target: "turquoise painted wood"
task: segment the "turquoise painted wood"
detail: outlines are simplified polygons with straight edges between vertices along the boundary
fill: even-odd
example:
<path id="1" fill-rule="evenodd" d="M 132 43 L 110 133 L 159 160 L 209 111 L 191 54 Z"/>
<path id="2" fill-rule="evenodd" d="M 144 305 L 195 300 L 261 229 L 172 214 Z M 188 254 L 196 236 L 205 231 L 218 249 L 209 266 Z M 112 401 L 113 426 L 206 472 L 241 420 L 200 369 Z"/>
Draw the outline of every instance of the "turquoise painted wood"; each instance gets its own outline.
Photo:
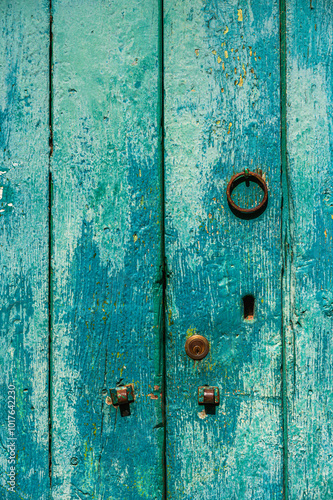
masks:
<path id="1" fill-rule="evenodd" d="M 40 499 L 47 499 L 49 488 L 48 386 L 48 189 L 49 153 L 48 91 L 49 29 L 48 2 L 41 0 L 0 2 L 0 271 L 1 275 L 0 284 L 0 465 L 1 476 L 0 489 L 0 499 L 27 499 L 36 498 L 36 490 Z"/>
<path id="2" fill-rule="evenodd" d="M 56 500 L 74 498 L 117 499 L 162 498 L 163 487 L 162 458 L 164 432 L 161 407 L 162 371 L 161 344 L 162 267 L 161 250 L 161 151 L 159 6 L 157 1 L 145 0 L 141 2 L 54 0 L 53 5 L 53 142 L 52 175 L 53 184 L 52 225 L 53 314 L 52 323 L 52 497 Z M 126 418 L 105 402 L 109 390 L 122 380 L 125 385 L 133 382 L 136 400 L 131 406 L 131 416 Z"/>
<path id="3" fill-rule="evenodd" d="M 62 0 L 0 3 L 0 179 L 1 359 L 0 444 L 1 498 L 69 500 L 73 499 L 238 500 L 329 500 L 333 498 L 332 381 L 332 196 L 331 135 L 333 5 L 327 0 L 238 1 L 164 0 L 164 14 L 161 0 L 116 1 Z M 247 167 L 261 170 L 270 189 L 267 210 L 255 220 L 239 219 L 228 209 L 225 190 L 231 176 Z M 111 387 L 132 383 L 136 397 L 127 418 L 105 400 Z M 208 337 L 211 353 L 202 361 L 193 361 L 185 354 L 185 340 L 195 333 Z M 213 411 L 198 404 L 197 388 L 206 384 L 220 388 L 220 405 Z M 249 207 L 259 200 L 260 190 L 242 185 L 234 193 L 235 201 Z M 243 296 L 251 294 L 255 299 L 254 318 L 244 319 Z M 15 492 L 10 491 L 10 457 L 15 463 Z"/>
<path id="4" fill-rule="evenodd" d="M 288 403 L 289 499 L 317 499 L 326 500 L 333 498 L 333 430 L 332 426 L 333 404 L 333 353 L 332 332 L 333 302 L 332 287 L 333 271 L 332 260 L 333 210 L 332 191 L 333 187 L 332 148 L 332 138 L 333 64 L 332 59 L 333 3 L 322 0 L 308 2 L 289 0 L 287 4 L 287 120 L 289 223 L 288 243 L 289 251 L 287 266 L 288 287 L 286 291 L 286 323 L 288 358 Z"/>
<path id="5" fill-rule="evenodd" d="M 254 1 L 244 2 L 185 1 L 165 0 L 165 159 L 166 253 L 168 269 L 167 306 L 168 310 L 166 383 L 167 393 L 167 471 L 168 499 L 227 499 L 283 499 L 283 453 L 281 375 L 282 353 L 281 335 L 282 321 L 281 298 L 281 202 L 279 20 L 279 2 Z M 232 175 L 247 168 L 263 170 L 269 189 L 269 203 L 266 212 L 254 220 L 241 220 L 230 212 L 226 199 L 227 184 Z M 204 335 L 210 341 L 210 354 L 200 362 L 191 360 L 184 351 L 185 339 L 194 333 Z M 197 387 L 205 384 L 219 387 L 221 402 L 215 414 L 207 414 L 197 403 Z M 254 320 L 243 320 L 242 297 L 248 294 L 255 296 Z M 247 203 L 244 193 L 239 193 L 240 202 Z"/>

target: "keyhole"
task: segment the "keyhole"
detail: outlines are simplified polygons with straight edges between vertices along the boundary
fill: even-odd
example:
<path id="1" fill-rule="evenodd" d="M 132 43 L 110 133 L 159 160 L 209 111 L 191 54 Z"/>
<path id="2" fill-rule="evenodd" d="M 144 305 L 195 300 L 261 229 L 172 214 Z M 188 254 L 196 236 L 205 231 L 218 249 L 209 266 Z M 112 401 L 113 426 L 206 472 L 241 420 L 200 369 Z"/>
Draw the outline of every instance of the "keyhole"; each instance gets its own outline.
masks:
<path id="1" fill-rule="evenodd" d="M 244 315 L 244 320 L 250 320 L 254 319 L 254 313 L 255 299 L 253 295 L 247 295 L 243 297 Z"/>
<path id="2" fill-rule="evenodd" d="M 195 346 L 194 349 L 194 351 L 196 355 L 200 353 L 200 347 L 199 346 Z"/>

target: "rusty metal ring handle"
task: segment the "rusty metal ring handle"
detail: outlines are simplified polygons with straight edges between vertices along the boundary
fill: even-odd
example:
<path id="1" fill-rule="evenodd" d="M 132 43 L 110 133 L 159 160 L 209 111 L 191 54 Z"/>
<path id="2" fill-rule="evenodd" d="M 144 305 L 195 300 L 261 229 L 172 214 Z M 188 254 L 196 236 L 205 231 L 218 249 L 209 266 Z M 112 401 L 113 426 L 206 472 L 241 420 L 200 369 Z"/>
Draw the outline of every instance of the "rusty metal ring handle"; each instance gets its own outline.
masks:
<path id="1" fill-rule="evenodd" d="M 230 207 L 235 214 L 241 217 L 244 216 L 247 218 L 255 217 L 261 214 L 265 208 L 267 204 L 268 198 L 268 192 L 267 185 L 265 181 L 262 176 L 256 173 L 249 171 L 246 168 L 244 171 L 234 175 L 230 180 L 227 187 L 227 199 Z M 249 180 L 250 180 L 256 183 L 262 190 L 264 194 L 262 201 L 256 206 L 248 209 L 239 207 L 231 198 L 232 193 L 236 186 L 243 182 Z"/>

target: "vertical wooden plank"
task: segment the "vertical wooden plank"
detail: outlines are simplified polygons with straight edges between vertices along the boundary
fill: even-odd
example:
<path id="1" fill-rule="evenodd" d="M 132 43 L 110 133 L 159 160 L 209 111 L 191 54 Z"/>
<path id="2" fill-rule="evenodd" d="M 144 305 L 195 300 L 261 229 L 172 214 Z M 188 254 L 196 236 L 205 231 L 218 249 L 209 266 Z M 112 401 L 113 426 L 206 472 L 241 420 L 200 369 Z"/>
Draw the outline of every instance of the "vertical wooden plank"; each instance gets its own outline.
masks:
<path id="1" fill-rule="evenodd" d="M 333 268 L 332 264 L 333 206 L 332 128 L 333 72 L 332 48 L 333 28 L 333 3 L 326 0 L 317 0 L 306 2 L 299 0 L 287 0 L 287 114 L 288 190 L 290 223 L 288 245 L 289 249 L 286 328 L 288 356 L 288 369 L 289 499 L 329 499 L 333 497 L 333 430 L 332 426 L 333 404 L 332 390 L 333 380 L 333 346 L 332 337 L 333 297 L 332 288 Z"/>
<path id="2" fill-rule="evenodd" d="M 1 394 L 0 413 L 1 428 L 0 439 L 1 499 L 13 498 L 30 499 L 35 497 L 37 491 L 40 499 L 49 499 L 48 418 L 48 214 L 49 128 L 48 120 L 49 40 L 49 13 L 48 2 L 41 0 L 32 0 L 28 2 L 15 0 L 1 2 L 0 7 L 0 246 L 0 332 L 0 364 L 1 368 L 0 385 Z M 10 389 L 15 393 L 15 402 L 10 396 L 14 396 Z"/>
<path id="3" fill-rule="evenodd" d="M 167 330 L 167 478 L 169 499 L 279 499 L 283 498 L 282 461 L 281 365 L 281 233 L 279 53 L 279 6 L 277 1 L 187 1 L 165 0 L 165 64 L 166 252 L 169 277 L 167 299 L 169 320 Z M 269 187 L 269 203 L 265 213 L 255 220 L 241 220 L 231 213 L 226 202 L 226 188 L 231 175 L 246 168 L 263 170 Z M 195 332 L 206 336 L 210 343 L 210 354 L 203 361 L 195 362 L 186 356 L 184 348 L 186 338 Z M 197 387 L 206 384 L 219 387 L 222 401 L 214 414 L 206 414 L 197 402 Z M 243 320 L 242 296 L 253 293 L 256 301 L 255 320 Z M 247 189 L 239 197 L 242 203 Z"/>
<path id="4" fill-rule="evenodd" d="M 161 232 L 159 58 L 159 4 L 154 0 L 134 2 L 73 0 L 54 0 L 53 5 L 53 101 L 54 151 L 52 163 L 53 187 L 53 361 L 53 499 L 85 498 L 161 499 L 163 486 L 162 465 L 163 425 L 161 411 L 160 313 L 161 309 Z M 107 391 L 119 382 L 133 383 L 136 399 L 131 406 L 131 416 L 122 418 L 114 408 L 104 404 Z"/>

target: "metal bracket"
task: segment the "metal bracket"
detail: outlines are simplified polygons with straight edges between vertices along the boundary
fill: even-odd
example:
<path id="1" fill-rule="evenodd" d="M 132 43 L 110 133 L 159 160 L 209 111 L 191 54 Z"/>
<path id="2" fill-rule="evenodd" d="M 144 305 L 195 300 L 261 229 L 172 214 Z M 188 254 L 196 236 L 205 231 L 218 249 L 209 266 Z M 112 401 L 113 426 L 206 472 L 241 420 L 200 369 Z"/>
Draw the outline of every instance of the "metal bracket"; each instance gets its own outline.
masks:
<path id="1" fill-rule="evenodd" d="M 199 404 L 208 405 L 218 405 L 220 401 L 219 393 L 219 389 L 216 387 L 204 386 L 202 386 L 198 388 L 198 402 Z"/>
<path id="2" fill-rule="evenodd" d="M 135 399 L 134 396 L 134 389 L 133 384 L 128 384 L 124 386 L 120 386 L 110 390 L 110 398 L 109 395 L 106 399 L 106 403 L 115 407 L 119 407 L 120 411 L 122 417 L 130 415 L 130 403 L 133 403 Z"/>

